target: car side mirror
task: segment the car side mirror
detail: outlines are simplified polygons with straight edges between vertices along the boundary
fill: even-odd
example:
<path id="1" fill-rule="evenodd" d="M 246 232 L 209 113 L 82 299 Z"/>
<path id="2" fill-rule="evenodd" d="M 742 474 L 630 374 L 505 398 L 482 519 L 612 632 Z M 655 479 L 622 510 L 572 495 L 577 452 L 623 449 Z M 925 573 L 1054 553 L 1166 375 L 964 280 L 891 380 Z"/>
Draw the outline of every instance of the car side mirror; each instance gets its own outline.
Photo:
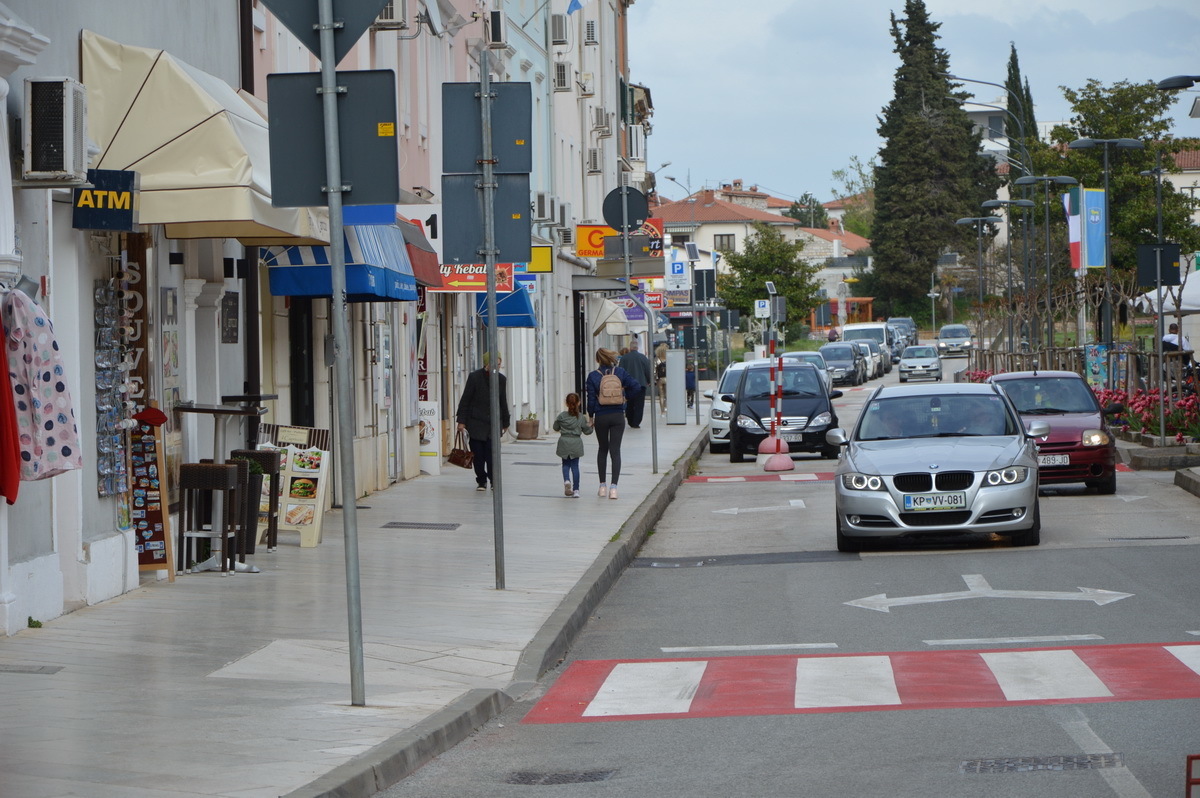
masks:
<path id="1" fill-rule="evenodd" d="M 721 397 L 721 401 L 731 404 L 735 402 L 735 397 L 731 394 L 723 394 Z"/>
<path id="2" fill-rule="evenodd" d="M 840 390 L 835 389 L 830 392 L 829 397 L 831 400 L 840 398 L 844 396 L 844 393 Z"/>
<path id="3" fill-rule="evenodd" d="M 1037 438 L 1048 436 L 1050 432 L 1050 424 L 1045 421 L 1038 420 L 1029 422 L 1027 429 L 1027 436 Z"/>
<path id="4" fill-rule="evenodd" d="M 841 446 L 846 445 L 848 441 L 845 430 L 841 428 L 834 428 L 826 431 L 826 442 L 832 445 Z"/>
<path id="5" fill-rule="evenodd" d="M 1118 415 L 1124 413 L 1126 408 L 1122 403 L 1112 403 L 1103 409 L 1103 415 Z"/>
<path id="6" fill-rule="evenodd" d="M 706 390 L 701 393 L 704 398 L 713 399 L 713 390 Z"/>

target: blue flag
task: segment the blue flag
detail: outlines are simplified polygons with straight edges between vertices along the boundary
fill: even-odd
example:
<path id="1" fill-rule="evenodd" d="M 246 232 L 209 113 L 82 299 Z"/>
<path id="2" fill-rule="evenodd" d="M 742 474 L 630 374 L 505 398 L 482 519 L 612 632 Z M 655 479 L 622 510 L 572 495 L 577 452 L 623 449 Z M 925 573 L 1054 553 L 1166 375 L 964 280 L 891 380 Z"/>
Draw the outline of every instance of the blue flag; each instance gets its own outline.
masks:
<path id="1" fill-rule="evenodd" d="M 570 0 L 566 13 L 569 15 L 579 10 L 583 7 L 585 0 Z"/>
<path id="2" fill-rule="evenodd" d="M 1081 220 L 1083 247 L 1083 264 L 1085 268 L 1105 268 L 1107 262 L 1106 251 L 1105 218 L 1106 206 L 1104 189 L 1083 189 Z"/>

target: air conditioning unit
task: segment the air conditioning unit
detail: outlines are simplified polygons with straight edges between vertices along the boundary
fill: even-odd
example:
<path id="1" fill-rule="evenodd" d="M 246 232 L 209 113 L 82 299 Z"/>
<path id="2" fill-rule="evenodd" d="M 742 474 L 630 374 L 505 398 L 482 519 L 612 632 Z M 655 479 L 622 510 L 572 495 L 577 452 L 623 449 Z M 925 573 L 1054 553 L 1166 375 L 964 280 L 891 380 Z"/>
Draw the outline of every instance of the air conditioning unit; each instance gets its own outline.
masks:
<path id="1" fill-rule="evenodd" d="M 598 147 L 592 147 L 587 149 L 587 172 L 590 174 L 598 174 L 602 172 L 602 162 L 603 164 L 602 150 Z"/>
<path id="2" fill-rule="evenodd" d="M 572 206 L 570 202 L 560 202 L 558 206 L 558 217 L 557 226 L 561 228 L 574 229 L 574 219 L 572 211 Z"/>
<path id="3" fill-rule="evenodd" d="M 590 20 L 585 23 L 585 32 L 584 41 L 585 45 L 599 45 L 597 22 L 593 20 Z"/>
<path id="4" fill-rule="evenodd" d="M 646 143 L 645 128 L 641 125 L 631 125 L 628 129 L 628 137 L 627 158 L 632 161 L 645 161 Z"/>
<path id="5" fill-rule="evenodd" d="M 550 37 L 552 45 L 568 45 L 568 19 L 566 14 L 551 14 L 550 23 Z"/>
<path id="6" fill-rule="evenodd" d="M 589 97 L 594 95 L 594 73 L 590 72 L 585 72 L 580 74 L 579 88 L 581 96 Z"/>
<path id="7" fill-rule="evenodd" d="M 574 238 L 575 232 L 574 228 L 562 228 L 557 231 L 558 235 L 559 243 L 565 245 L 570 245 L 574 244 Z"/>
<path id="8" fill-rule="evenodd" d="M 593 130 L 603 135 L 611 135 L 611 125 L 609 113 L 604 106 L 596 106 L 592 109 L 593 115 Z"/>
<path id="9" fill-rule="evenodd" d="M 571 64 L 562 60 L 554 63 L 553 87 L 555 91 L 569 91 L 571 88 Z"/>
<path id="10" fill-rule="evenodd" d="M 533 207 L 533 220 L 540 222 L 553 222 L 557 221 L 557 212 L 558 204 L 557 199 L 548 192 L 536 192 Z"/>
<path id="11" fill-rule="evenodd" d="M 25 181 L 48 182 L 84 182 L 87 176 L 88 158 L 86 142 L 86 88 L 80 83 L 69 77 L 55 78 L 27 78 L 25 82 L 23 132 L 23 154 L 22 177 Z"/>
<path id="12" fill-rule="evenodd" d="M 505 12 L 500 10 L 487 11 L 488 24 L 487 31 L 488 47 L 492 49 L 504 49 L 508 46 L 506 38 L 506 25 Z"/>
<path id="13" fill-rule="evenodd" d="M 408 0 L 389 0 L 370 28 L 381 30 L 408 30 Z"/>

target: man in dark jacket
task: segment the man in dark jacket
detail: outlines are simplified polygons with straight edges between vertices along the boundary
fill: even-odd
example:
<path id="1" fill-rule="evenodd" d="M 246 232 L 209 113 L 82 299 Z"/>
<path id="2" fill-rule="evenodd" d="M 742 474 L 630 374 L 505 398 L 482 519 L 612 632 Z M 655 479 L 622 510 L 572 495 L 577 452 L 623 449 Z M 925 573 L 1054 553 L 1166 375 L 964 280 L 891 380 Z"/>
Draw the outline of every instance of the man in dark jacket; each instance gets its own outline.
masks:
<path id="1" fill-rule="evenodd" d="M 490 368 L 489 352 L 483 354 L 483 367 L 469 374 L 456 412 L 457 430 L 467 432 L 470 449 L 474 455 L 473 462 L 477 484 L 476 491 L 485 491 L 492 479 L 492 464 Z M 498 374 L 500 418 L 502 433 L 507 431 L 510 423 L 510 413 L 508 405 L 505 374 Z M 500 367 L 502 360 L 497 356 L 496 369 Z"/>
<path id="2" fill-rule="evenodd" d="M 639 391 L 628 398 L 625 411 L 626 418 L 629 426 L 635 429 L 639 428 L 644 414 L 646 393 L 652 376 L 651 364 L 648 358 L 639 351 L 639 343 L 636 335 L 631 341 L 628 352 L 620 357 L 618 361 L 618 366 L 628 373 L 640 386 Z"/>

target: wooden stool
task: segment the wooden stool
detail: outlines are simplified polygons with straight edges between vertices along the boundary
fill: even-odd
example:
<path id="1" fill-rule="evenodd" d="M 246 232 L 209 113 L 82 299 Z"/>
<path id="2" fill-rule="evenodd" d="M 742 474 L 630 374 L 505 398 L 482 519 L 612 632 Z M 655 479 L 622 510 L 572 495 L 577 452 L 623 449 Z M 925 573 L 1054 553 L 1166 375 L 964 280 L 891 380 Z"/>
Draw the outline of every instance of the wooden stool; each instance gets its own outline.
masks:
<path id="1" fill-rule="evenodd" d="M 240 449 L 230 452 L 230 459 L 242 459 L 257 462 L 262 469 L 265 482 L 269 476 L 269 502 L 266 527 L 264 533 L 268 552 L 276 551 L 277 545 L 280 481 L 280 452 L 275 450 Z M 251 497 L 247 512 L 250 516 L 246 522 L 246 529 L 250 531 L 247 539 L 247 551 L 252 555 L 255 551 L 255 544 L 261 540 L 258 530 L 259 497 Z"/>
<path id="2" fill-rule="evenodd" d="M 188 560 L 193 538 L 220 539 L 221 572 L 232 571 L 233 551 L 229 544 L 230 538 L 236 539 L 238 525 L 237 496 L 239 470 L 248 470 L 244 462 L 240 468 L 235 464 L 192 463 L 180 465 L 180 488 L 182 495 L 182 506 L 178 531 L 177 562 L 179 571 L 190 572 Z M 213 529 L 211 522 L 211 509 L 217 492 L 223 493 L 222 529 Z"/>

